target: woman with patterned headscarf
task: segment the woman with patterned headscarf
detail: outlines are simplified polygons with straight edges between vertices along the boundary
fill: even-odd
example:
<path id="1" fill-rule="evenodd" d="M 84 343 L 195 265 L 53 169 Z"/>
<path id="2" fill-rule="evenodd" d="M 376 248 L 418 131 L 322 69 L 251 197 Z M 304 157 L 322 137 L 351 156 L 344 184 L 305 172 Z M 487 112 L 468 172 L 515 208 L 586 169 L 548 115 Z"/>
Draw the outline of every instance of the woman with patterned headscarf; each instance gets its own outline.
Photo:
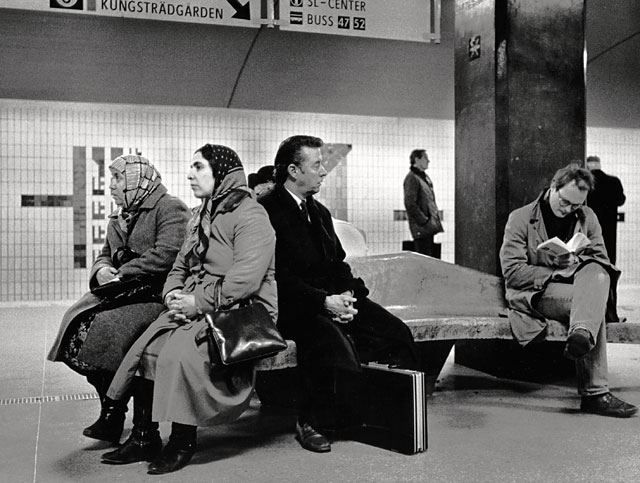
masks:
<path id="1" fill-rule="evenodd" d="M 103 463 L 117 464 L 150 461 L 149 474 L 161 474 L 176 471 L 187 464 L 196 450 L 196 426 L 210 426 L 230 422 L 239 416 L 248 407 L 253 389 L 255 368 L 251 365 L 222 366 L 219 362 L 210 361 L 207 344 L 196 344 L 196 335 L 207 325 L 203 314 L 221 308 L 229 308 L 249 299 L 265 305 L 275 324 L 277 307 L 274 267 L 275 235 L 266 212 L 246 185 L 244 170 L 237 154 L 228 147 L 207 144 L 194 153 L 188 177 L 193 194 L 203 201 L 188 224 L 187 237 L 164 286 L 164 301 L 169 310 L 161 315 L 134 344 L 123 361 L 108 392 L 108 396 L 116 400 L 124 398 L 132 386 L 134 394 L 134 427 L 130 438 L 118 449 L 102 455 Z M 171 421 L 171 434 L 164 450 L 158 430 L 158 421 Z M 220 303 L 213 292 L 220 281 Z"/>
<path id="2" fill-rule="evenodd" d="M 187 206 L 180 200 L 168 194 L 155 167 L 146 158 L 136 155 L 126 155 L 115 158 L 109 167 L 111 173 L 110 192 L 118 210 L 110 215 L 104 245 L 90 270 L 89 291 L 65 313 L 57 336 L 49 355 L 49 360 L 65 362 L 71 369 L 86 376 L 89 383 L 95 387 L 101 402 L 100 418 L 82 432 L 86 437 L 118 443 L 122 432 L 127 406 L 127 397 L 118 402 L 106 401 L 106 392 L 121 361 L 134 340 L 165 310 L 161 296 L 163 284 L 184 239 L 189 213 Z"/>

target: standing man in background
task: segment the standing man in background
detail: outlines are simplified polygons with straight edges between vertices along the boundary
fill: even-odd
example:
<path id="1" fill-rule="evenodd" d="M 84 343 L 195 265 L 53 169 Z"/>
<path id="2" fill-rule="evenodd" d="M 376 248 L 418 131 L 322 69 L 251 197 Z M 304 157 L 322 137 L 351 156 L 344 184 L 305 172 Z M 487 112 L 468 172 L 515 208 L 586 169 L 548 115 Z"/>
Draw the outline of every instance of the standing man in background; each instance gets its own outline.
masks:
<path id="1" fill-rule="evenodd" d="M 603 240 L 611 263 L 616 264 L 617 216 L 617 207 L 623 205 L 626 199 L 621 182 L 618 177 L 608 175 L 602 171 L 600 158 L 597 156 L 589 156 L 587 159 L 587 167 L 591 172 L 595 179 L 595 189 L 589 193 L 587 200 L 587 204 L 595 212 L 602 229 Z"/>
<path id="2" fill-rule="evenodd" d="M 434 235 L 444 231 L 440 219 L 434 193 L 432 181 L 426 173 L 430 161 L 425 149 L 414 149 L 410 155 L 410 171 L 405 178 L 403 185 L 404 189 L 404 202 L 410 229 L 414 242 L 414 248 L 416 252 L 430 256 L 435 256 L 434 249 Z"/>

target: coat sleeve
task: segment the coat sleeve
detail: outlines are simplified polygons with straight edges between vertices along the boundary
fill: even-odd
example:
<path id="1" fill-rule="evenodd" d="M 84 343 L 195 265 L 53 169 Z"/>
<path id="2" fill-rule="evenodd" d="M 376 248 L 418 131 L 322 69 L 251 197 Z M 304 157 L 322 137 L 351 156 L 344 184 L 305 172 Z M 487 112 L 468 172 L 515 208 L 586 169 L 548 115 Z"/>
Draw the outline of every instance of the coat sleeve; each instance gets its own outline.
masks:
<path id="1" fill-rule="evenodd" d="M 96 277 L 99 270 L 105 267 L 113 267 L 113 264 L 111 260 L 111 254 L 112 250 L 109 243 L 109 236 L 105 237 L 105 242 L 101 250 L 101 252 L 96 259 L 91 269 L 89 277 L 89 287 L 92 289 L 98 286 L 99 284 Z M 114 229 L 112 225 L 113 221 L 110 221 L 107 229 L 110 230 Z"/>
<path id="2" fill-rule="evenodd" d="M 591 242 L 591 244 L 579 253 L 578 257 L 582 260 L 588 258 L 595 258 L 609 263 L 609 260 L 603 238 L 601 226 L 594 212 L 589 207 L 583 207 L 582 209 L 585 215 L 584 226 L 585 233 Z"/>
<path id="3" fill-rule="evenodd" d="M 189 216 L 189 211 L 186 205 L 177 198 L 166 196 L 166 201 L 161 199 L 156 212 L 156 239 L 153 247 L 147 250 L 138 257 L 126 263 L 119 268 L 119 273 L 124 277 L 131 277 L 139 275 L 150 275 L 163 274 L 169 271 L 185 238 L 185 229 Z"/>
<path id="4" fill-rule="evenodd" d="M 506 226 L 502 245 L 500 251 L 500 262 L 506 286 L 515 289 L 522 290 L 541 289 L 552 274 L 554 270 L 551 266 L 535 265 L 530 262 L 528 253 L 529 249 L 528 242 L 528 223 L 517 210 L 509 216 Z"/>
<path id="5" fill-rule="evenodd" d="M 404 190 L 404 200 L 405 208 L 410 219 L 414 220 L 417 224 L 422 225 L 427 224 L 430 214 L 428 213 L 424 213 L 420 208 L 418 200 L 420 189 L 420 183 L 416 176 L 408 175 L 405 179 L 403 184 Z"/>

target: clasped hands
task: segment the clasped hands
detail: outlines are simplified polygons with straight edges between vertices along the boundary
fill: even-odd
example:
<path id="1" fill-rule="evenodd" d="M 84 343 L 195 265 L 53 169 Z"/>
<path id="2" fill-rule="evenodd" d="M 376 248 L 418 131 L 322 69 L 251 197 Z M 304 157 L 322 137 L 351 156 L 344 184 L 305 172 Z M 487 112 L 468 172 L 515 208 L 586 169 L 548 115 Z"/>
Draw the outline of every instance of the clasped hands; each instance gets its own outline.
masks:
<path id="1" fill-rule="evenodd" d="M 168 314 L 173 321 L 182 322 L 189 322 L 198 315 L 195 299 L 195 296 L 191 294 L 184 294 L 179 290 L 175 290 L 166 295 L 165 300 L 165 304 L 169 310 Z"/>
<path id="2" fill-rule="evenodd" d="M 331 317 L 333 321 L 345 324 L 351 321 L 358 312 L 353 305 L 357 300 L 353 295 L 351 291 L 348 291 L 341 294 L 336 294 L 325 297 L 325 309 Z"/>

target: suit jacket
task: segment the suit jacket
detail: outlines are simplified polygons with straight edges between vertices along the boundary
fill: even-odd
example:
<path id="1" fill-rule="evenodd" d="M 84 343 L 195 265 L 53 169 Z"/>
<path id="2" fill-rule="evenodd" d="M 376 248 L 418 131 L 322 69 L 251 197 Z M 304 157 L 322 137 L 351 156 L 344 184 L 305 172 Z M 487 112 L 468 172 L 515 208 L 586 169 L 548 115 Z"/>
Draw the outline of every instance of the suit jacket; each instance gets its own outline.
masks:
<path id="1" fill-rule="evenodd" d="M 311 223 L 303 216 L 297 203 L 282 184 L 277 184 L 272 191 L 259 200 L 265 208 L 276 233 L 276 276 L 278 292 L 278 325 L 285 330 L 291 324 L 301 324 L 307 318 L 324 312 L 324 301 L 326 296 L 352 290 L 356 298 L 364 298 L 369 293 L 362 280 L 353 276 L 350 266 L 345 261 L 345 251 L 336 235 L 329 210 L 310 195 L 306 200 Z"/>

